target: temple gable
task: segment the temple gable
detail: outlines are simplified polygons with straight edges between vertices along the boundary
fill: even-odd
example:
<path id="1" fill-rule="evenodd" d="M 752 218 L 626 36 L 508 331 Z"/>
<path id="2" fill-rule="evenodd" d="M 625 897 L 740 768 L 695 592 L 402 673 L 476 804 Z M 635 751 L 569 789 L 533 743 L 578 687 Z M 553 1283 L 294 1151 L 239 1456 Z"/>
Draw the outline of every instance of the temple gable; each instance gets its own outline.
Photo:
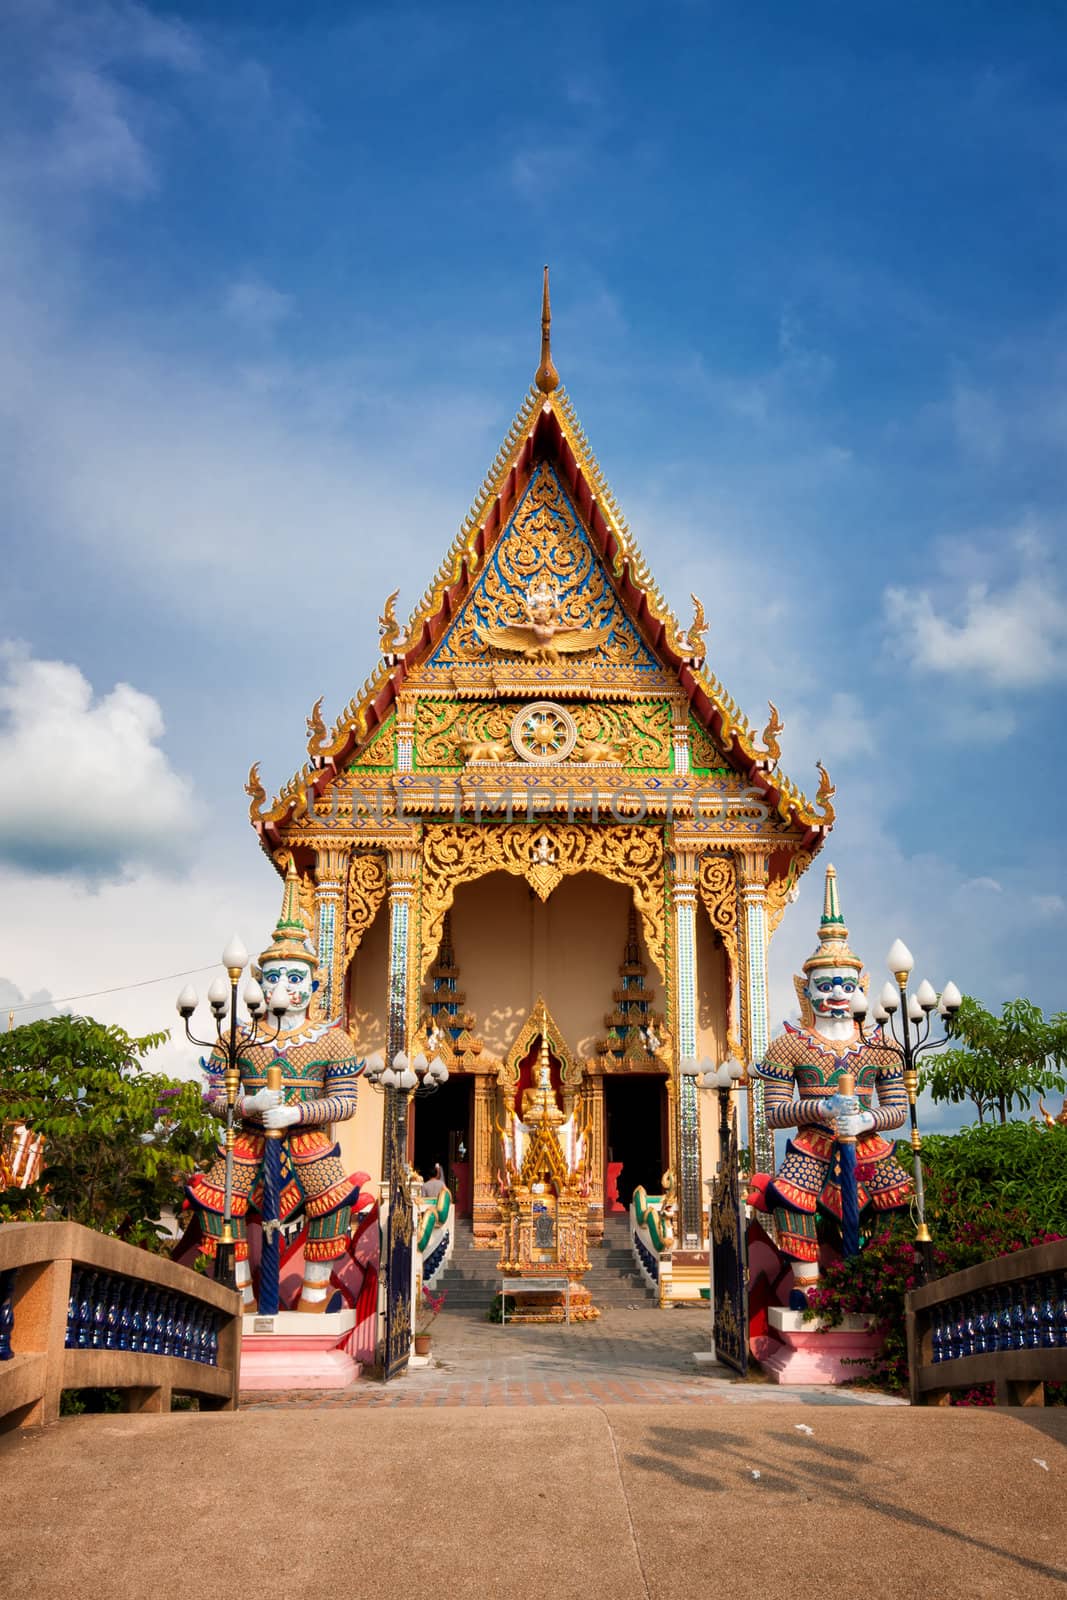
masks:
<path id="1" fill-rule="evenodd" d="M 655 674 L 663 671 L 619 601 L 600 557 L 553 465 L 544 460 L 534 469 L 531 479 L 463 605 L 419 675 L 431 680 L 459 666 L 480 666 L 487 680 L 502 662 L 537 662 L 544 682 L 608 670 L 610 680 L 626 674 Z M 547 609 L 554 606 L 558 624 L 541 649 L 529 616 L 539 596 Z"/>

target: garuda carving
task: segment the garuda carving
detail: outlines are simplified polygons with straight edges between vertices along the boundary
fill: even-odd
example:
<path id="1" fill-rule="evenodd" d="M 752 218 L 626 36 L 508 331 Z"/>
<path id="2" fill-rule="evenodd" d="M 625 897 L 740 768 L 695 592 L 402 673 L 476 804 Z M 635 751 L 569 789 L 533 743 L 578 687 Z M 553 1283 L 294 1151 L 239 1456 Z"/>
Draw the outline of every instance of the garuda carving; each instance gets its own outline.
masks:
<path id="1" fill-rule="evenodd" d="M 558 587 L 543 574 L 520 599 L 527 618 L 527 622 L 508 626 L 482 625 L 476 636 L 483 647 L 522 657 L 532 662 L 545 663 L 557 662 L 561 656 L 588 652 L 603 644 L 612 632 L 611 627 L 565 627 Z"/>

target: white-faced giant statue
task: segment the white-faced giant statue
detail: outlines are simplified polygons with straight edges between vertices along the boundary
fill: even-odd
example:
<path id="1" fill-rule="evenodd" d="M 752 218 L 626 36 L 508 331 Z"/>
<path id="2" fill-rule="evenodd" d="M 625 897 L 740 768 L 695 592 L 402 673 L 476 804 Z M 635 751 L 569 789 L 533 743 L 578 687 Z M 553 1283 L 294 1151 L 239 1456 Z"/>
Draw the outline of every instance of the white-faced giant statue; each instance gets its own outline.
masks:
<path id="1" fill-rule="evenodd" d="M 836 1132 L 857 1135 L 856 1167 L 861 1226 L 876 1213 L 894 1210 L 909 1203 L 912 1183 L 896 1159 L 893 1144 L 881 1136 L 903 1125 L 908 1108 L 900 1059 L 883 1044 L 879 1030 L 863 1038 L 849 1006 L 861 979 L 862 963 L 851 951 L 839 904 L 835 868 L 826 869 L 824 908 L 818 932 L 819 944 L 795 981 L 801 1005 L 801 1026 L 786 1023 L 756 1071 L 764 1081 L 767 1124 L 774 1129 L 796 1128 L 787 1144 L 786 1155 L 766 1191 L 767 1206 L 772 1210 L 780 1249 L 792 1259 L 798 1304 L 804 1304 L 818 1277 L 819 1240 L 816 1230 L 816 1209 L 841 1221 L 841 1190 L 834 1171 Z M 846 1125 L 835 1121 L 831 1104 L 843 1073 L 853 1075 L 858 1106 Z"/>

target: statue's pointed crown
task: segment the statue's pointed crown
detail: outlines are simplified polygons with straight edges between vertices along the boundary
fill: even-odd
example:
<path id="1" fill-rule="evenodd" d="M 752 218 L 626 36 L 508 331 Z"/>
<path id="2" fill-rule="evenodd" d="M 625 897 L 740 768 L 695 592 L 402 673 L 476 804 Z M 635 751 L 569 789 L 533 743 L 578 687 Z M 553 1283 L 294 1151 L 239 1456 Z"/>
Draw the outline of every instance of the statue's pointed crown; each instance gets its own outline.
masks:
<path id="1" fill-rule="evenodd" d="M 298 959 L 311 964 L 314 971 L 318 965 L 317 957 L 311 945 L 308 930 L 300 903 L 299 876 L 291 858 L 285 878 L 281 911 L 274 930 L 271 945 L 260 955 L 260 965 L 269 961 Z"/>
<path id="2" fill-rule="evenodd" d="M 805 975 L 818 968 L 839 967 L 851 967 L 860 972 L 864 964 L 852 951 L 848 944 L 848 930 L 844 922 L 838 895 L 836 869 L 830 864 L 826 869 L 823 911 L 818 930 L 819 945 L 803 965 Z"/>

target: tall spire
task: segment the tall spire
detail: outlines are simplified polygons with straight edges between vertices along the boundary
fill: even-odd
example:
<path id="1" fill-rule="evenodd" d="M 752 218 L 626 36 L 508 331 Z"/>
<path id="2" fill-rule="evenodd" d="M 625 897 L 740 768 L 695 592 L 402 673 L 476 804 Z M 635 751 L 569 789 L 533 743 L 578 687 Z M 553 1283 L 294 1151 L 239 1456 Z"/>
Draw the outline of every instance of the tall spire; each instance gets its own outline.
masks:
<path id="1" fill-rule="evenodd" d="M 822 925 L 834 924 L 843 929 L 843 919 L 838 896 L 836 870 L 832 865 L 828 865 L 826 869 L 823 913 L 821 920 Z"/>
<path id="2" fill-rule="evenodd" d="M 260 962 L 299 959 L 317 967 L 317 957 L 310 946 L 308 929 L 300 904 L 300 881 L 294 859 L 290 857 L 284 884 L 282 906 L 271 944 L 260 956 Z"/>
<path id="3" fill-rule="evenodd" d="M 549 267 L 545 264 L 544 271 L 542 309 L 541 360 L 535 378 L 535 386 L 545 394 L 550 394 L 559 386 L 559 375 L 551 357 L 551 312 L 549 294 Z"/>
<path id="4" fill-rule="evenodd" d="M 861 970 L 862 962 L 848 947 L 848 930 L 845 925 L 838 895 L 836 870 L 832 865 L 827 865 L 826 872 L 823 912 L 818 930 L 819 946 L 803 965 L 803 972 L 809 973 L 816 968 L 846 966 Z"/>

